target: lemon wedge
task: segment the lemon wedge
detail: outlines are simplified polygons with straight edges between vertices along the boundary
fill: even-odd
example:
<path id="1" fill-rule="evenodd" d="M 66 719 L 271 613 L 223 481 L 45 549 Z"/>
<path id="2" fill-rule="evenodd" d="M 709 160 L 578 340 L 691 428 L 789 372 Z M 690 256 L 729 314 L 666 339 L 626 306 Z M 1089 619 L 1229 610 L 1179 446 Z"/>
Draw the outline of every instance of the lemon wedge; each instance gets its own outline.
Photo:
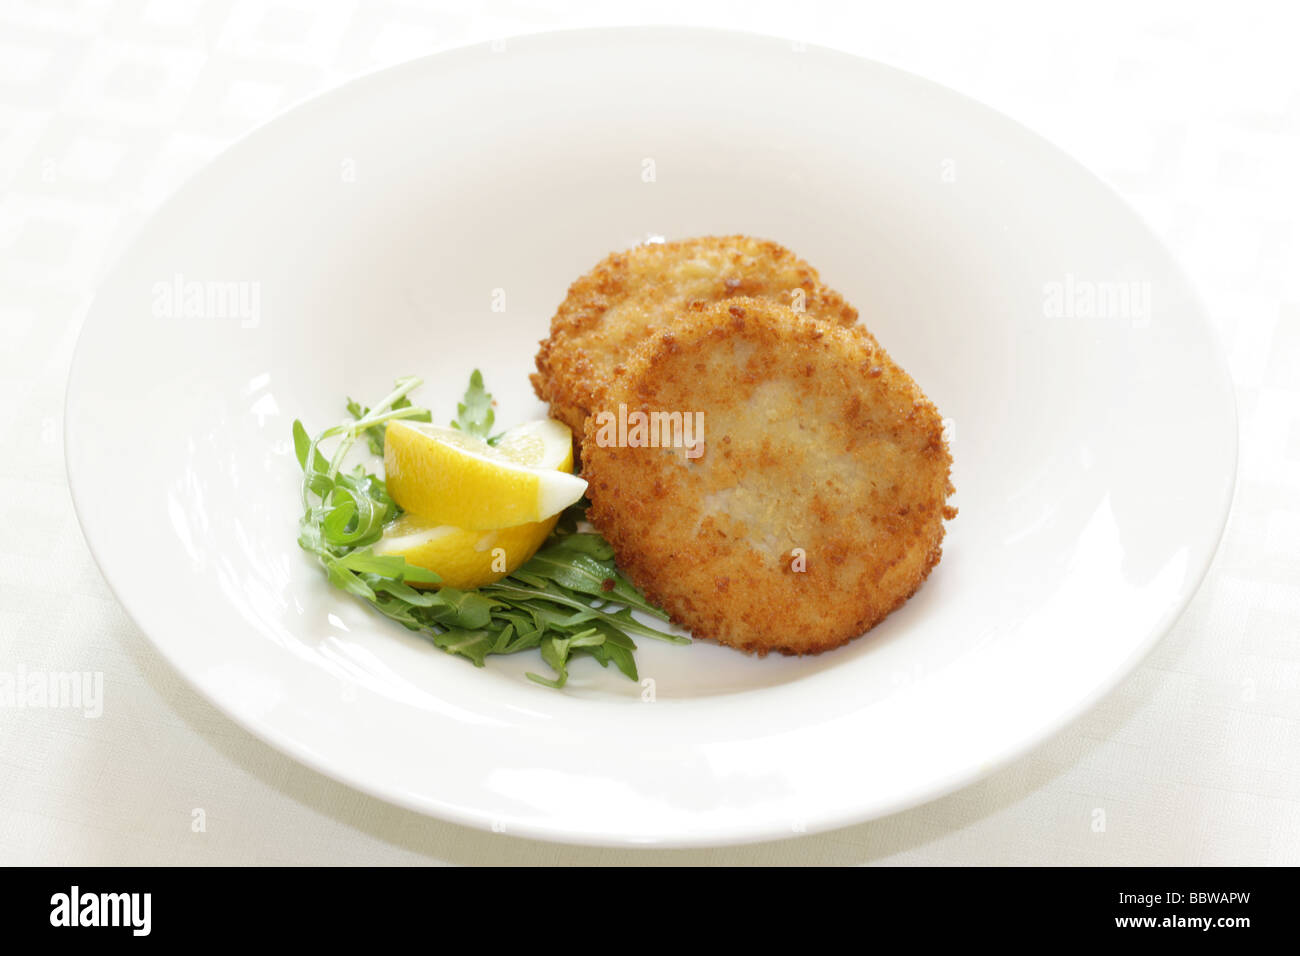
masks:
<path id="1" fill-rule="evenodd" d="M 408 513 L 431 523 L 430 528 L 445 525 L 468 531 L 512 528 L 544 521 L 580 499 L 586 489 L 586 482 L 572 474 L 572 435 L 568 427 L 553 419 L 530 422 L 508 431 L 495 446 L 453 428 L 398 420 L 388 425 L 385 442 L 385 481 L 392 498 Z"/>
<path id="2" fill-rule="evenodd" d="M 497 581 L 526 562 L 547 538 L 558 520 L 558 514 L 538 522 L 494 530 L 469 530 L 438 524 L 406 513 L 387 528 L 382 539 L 373 546 L 376 554 L 403 556 L 409 564 L 435 571 L 441 578 L 441 585 L 467 590 Z"/>

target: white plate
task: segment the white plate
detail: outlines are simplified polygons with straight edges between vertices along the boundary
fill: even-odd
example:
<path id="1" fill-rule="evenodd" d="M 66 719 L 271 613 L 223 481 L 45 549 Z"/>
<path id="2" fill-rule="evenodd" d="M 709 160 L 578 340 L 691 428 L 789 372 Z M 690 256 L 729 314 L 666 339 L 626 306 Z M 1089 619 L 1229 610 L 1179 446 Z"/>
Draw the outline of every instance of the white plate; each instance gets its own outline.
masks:
<path id="1" fill-rule="evenodd" d="M 590 843 L 719 844 L 822 830 L 898 810 L 965 784 L 1029 749 L 1099 699 L 1149 650 L 1191 597 L 1214 551 L 1230 504 L 1236 453 L 1235 411 L 1224 365 L 1195 296 L 1153 236 L 1109 189 L 1041 139 L 972 101 L 919 79 L 851 56 L 748 35 L 660 28 L 550 34 L 446 53 L 373 74 L 306 103 L 247 137 L 188 185 L 153 219 L 98 294 L 77 349 L 67 401 L 67 467 L 86 538 L 115 593 L 162 654 L 206 696 L 251 732 L 309 765 L 376 796 L 450 820 L 540 838 Z M 774 238 L 799 252 L 855 304 L 883 343 L 952 420 L 958 507 L 941 564 L 918 595 L 867 637 L 821 657 L 754 659 L 707 643 L 681 648 L 640 641 L 644 688 L 583 660 L 563 693 L 524 680 L 537 660 L 503 659 L 480 671 L 392 625 L 336 590 L 295 543 L 299 474 L 288 436 L 295 415 L 315 429 L 342 418 L 342 396 L 379 397 L 397 375 L 424 375 L 423 398 L 447 418 L 471 368 L 482 367 L 505 425 L 541 414 L 526 381 L 535 348 L 569 283 L 609 251 L 645 238 L 733 232 Z M 196 318 L 166 290 L 193 282 L 213 297 Z M 215 300 L 216 282 L 242 282 L 245 310 Z"/>

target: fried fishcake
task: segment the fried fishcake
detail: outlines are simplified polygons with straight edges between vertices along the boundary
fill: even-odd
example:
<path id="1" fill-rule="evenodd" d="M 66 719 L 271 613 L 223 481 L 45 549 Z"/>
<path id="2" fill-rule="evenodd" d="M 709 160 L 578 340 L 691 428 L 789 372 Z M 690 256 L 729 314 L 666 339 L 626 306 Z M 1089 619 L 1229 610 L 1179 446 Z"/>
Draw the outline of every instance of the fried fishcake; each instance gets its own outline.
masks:
<path id="1" fill-rule="evenodd" d="M 814 654 L 841 645 L 874 626 L 916 591 L 940 558 L 945 522 L 957 513 L 949 505 L 951 460 L 938 410 L 862 328 L 837 326 L 764 299 L 739 298 L 692 308 L 637 349 L 604 394 L 605 407 L 588 419 L 583 447 L 583 471 L 592 505 L 588 517 L 613 545 L 621 569 L 692 634 L 755 653 Z M 672 438 L 651 426 L 634 439 L 633 413 L 703 413 L 703 448 L 664 447 Z M 620 447 L 610 422 L 625 405 L 626 445 L 657 442 L 661 447 Z"/>
<path id="2" fill-rule="evenodd" d="M 551 413 L 581 435 L 586 416 L 599 405 L 605 388 L 619 367 L 639 344 L 692 302 L 713 302 L 740 296 L 775 300 L 839 324 L 853 325 L 858 312 L 837 293 L 823 286 L 815 269 L 775 242 L 734 235 L 649 244 L 609 256 L 573 284 L 552 320 L 550 337 L 542 341 L 536 359 L 537 372 L 530 377 L 537 395 L 551 406 Z"/>

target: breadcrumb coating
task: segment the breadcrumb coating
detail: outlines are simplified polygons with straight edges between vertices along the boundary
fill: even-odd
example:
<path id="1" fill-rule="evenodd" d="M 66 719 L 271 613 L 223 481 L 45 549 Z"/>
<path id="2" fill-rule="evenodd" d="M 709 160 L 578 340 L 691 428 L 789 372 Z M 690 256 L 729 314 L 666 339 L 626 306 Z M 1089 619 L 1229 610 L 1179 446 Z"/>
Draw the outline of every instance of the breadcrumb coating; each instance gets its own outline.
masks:
<path id="1" fill-rule="evenodd" d="M 643 336 L 646 325 L 640 317 L 594 338 L 627 349 L 621 374 L 610 377 L 594 408 L 588 391 L 571 390 L 563 400 L 586 411 L 703 412 L 704 438 L 695 458 L 685 448 L 617 447 L 594 415 L 585 422 L 582 463 L 592 505 L 588 517 L 613 545 L 618 563 L 632 581 L 693 635 L 756 653 L 813 654 L 836 647 L 872 628 L 913 594 L 940 559 L 946 521 L 957 514 L 949 505 L 951 460 L 939 412 L 863 327 L 842 324 L 852 309 L 837 305 L 829 322 L 767 298 L 731 297 L 708 304 L 692 291 L 693 304 L 679 309 L 675 322 L 657 315 L 652 335 L 633 343 L 631 329 Z M 583 281 L 594 291 L 569 297 L 590 303 L 588 312 L 570 309 L 569 319 L 596 314 L 601 274 L 633 270 L 626 257 L 616 257 Z M 815 288 L 815 273 L 801 265 L 803 277 Z M 718 273 L 704 267 L 706 287 Z M 818 302 L 841 301 L 820 292 Z M 666 251 L 670 262 L 690 261 Z"/>
<path id="2" fill-rule="evenodd" d="M 539 398 L 550 405 L 552 414 L 581 435 L 587 416 L 602 404 L 605 389 L 634 350 L 693 302 L 710 303 L 741 296 L 772 300 L 838 324 L 853 325 L 858 312 L 836 292 L 822 285 L 816 270 L 784 247 L 769 241 L 735 235 L 648 244 L 610 255 L 574 283 L 552 320 L 550 337 L 542 341 L 531 380 Z"/>

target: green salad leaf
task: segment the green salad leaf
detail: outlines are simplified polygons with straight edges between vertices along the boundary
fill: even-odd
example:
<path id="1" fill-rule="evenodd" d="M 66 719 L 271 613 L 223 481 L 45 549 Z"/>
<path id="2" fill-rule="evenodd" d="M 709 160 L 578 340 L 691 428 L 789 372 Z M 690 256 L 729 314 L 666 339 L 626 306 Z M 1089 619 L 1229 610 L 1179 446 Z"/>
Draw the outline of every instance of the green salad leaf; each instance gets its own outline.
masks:
<path id="1" fill-rule="evenodd" d="M 480 370 L 475 369 L 471 375 L 470 381 L 463 400 L 457 407 L 457 418 L 450 423 L 453 427 L 480 438 L 488 439 L 495 419 L 491 394 L 486 390 Z"/>
<path id="2" fill-rule="evenodd" d="M 369 603 L 376 611 L 430 640 L 438 648 L 483 668 L 489 656 L 536 651 L 554 674 L 553 678 L 527 672 L 529 680 L 559 689 L 567 682 L 569 665 L 576 656 L 591 656 L 604 668 L 611 664 L 628 678 L 638 680 L 632 634 L 682 645 L 691 642 L 633 617 L 633 610 L 664 622 L 668 619 L 617 570 L 611 546 L 598 534 L 580 530 L 586 499 L 565 510 L 552 534 L 533 557 L 505 578 L 475 590 L 416 588 L 440 583 L 438 575 L 394 555 L 376 555 L 372 548 L 386 525 L 402 514 L 381 478 L 360 465 L 344 471 L 343 462 L 355 442 L 363 440 L 372 454 L 382 457 L 386 425 L 393 420 L 433 421 L 430 410 L 413 405 L 407 395 L 421 383 L 417 378 L 402 378 L 382 401 L 369 408 L 348 397 L 345 405 L 351 419 L 311 437 L 300 421 L 293 421 L 294 449 L 303 474 L 299 545 L 317 558 L 331 584 Z M 492 399 L 476 369 L 452 426 L 488 441 L 494 419 Z M 328 456 L 321 445 L 335 442 Z"/>
<path id="3" fill-rule="evenodd" d="M 384 444 L 386 428 L 385 422 L 368 426 L 361 433 L 366 439 L 371 453 L 382 458 L 384 454 Z M 371 411 L 349 397 L 346 401 L 347 411 L 358 421 L 363 420 Z M 417 409 L 415 414 L 408 416 L 411 420 L 428 422 L 432 421 L 431 413 L 424 409 Z M 395 409 L 411 408 L 411 403 L 405 395 L 395 401 L 391 407 Z"/>

